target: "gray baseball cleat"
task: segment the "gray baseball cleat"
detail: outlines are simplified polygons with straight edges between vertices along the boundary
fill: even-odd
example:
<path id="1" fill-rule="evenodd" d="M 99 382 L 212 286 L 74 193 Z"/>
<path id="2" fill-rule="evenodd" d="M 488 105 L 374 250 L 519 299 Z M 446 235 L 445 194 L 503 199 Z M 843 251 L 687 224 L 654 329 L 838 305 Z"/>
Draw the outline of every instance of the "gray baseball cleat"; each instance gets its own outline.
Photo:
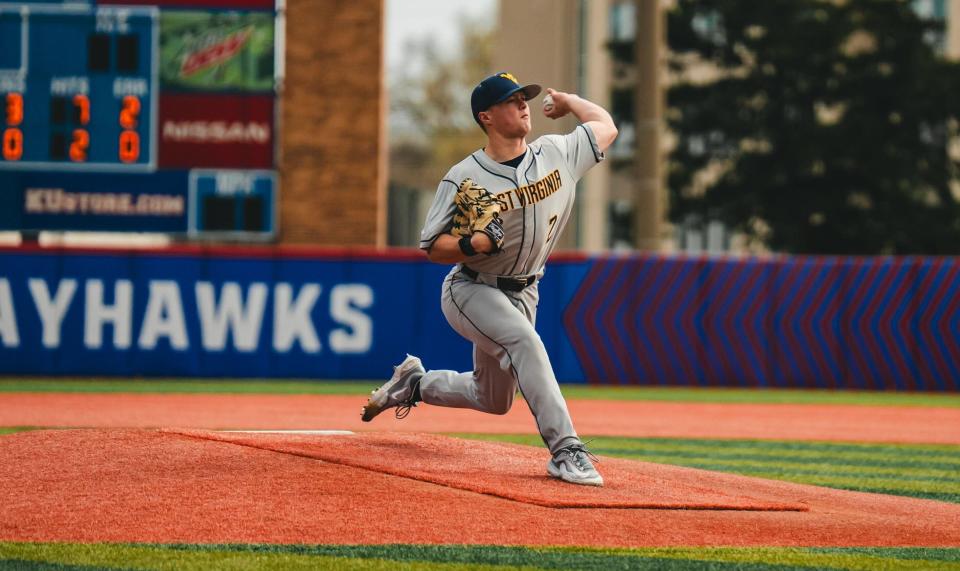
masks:
<path id="1" fill-rule="evenodd" d="M 603 479 L 593 465 L 591 460 L 598 461 L 595 455 L 589 452 L 583 444 L 575 444 L 559 449 L 548 462 L 547 469 L 549 475 L 567 482 L 582 485 L 603 486 Z"/>
<path id="2" fill-rule="evenodd" d="M 398 365 L 394 367 L 394 373 L 390 380 L 374 391 L 363 409 L 361 421 L 368 422 L 387 408 L 397 408 L 396 416 L 400 419 L 405 418 L 417 403 L 413 401 L 414 389 L 419 380 L 425 372 L 420 359 L 408 354 L 405 360 Z"/>

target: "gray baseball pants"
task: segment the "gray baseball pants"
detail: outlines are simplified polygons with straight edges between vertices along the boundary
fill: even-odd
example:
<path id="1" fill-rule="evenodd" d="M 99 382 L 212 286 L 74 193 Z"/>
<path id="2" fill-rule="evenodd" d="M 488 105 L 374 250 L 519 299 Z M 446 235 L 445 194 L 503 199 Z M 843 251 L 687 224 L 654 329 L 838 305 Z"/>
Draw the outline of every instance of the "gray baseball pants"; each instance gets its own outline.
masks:
<path id="1" fill-rule="evenodd" d="M 511 409 L 518 386 L 535 419 L 540 433 L 551 454 L 568 445 L 580 443 L 541 338 L 534 328 L 538 298 L 537 282 L 518 292 L 507 292 L 473 280 L 455 269 L 444 279 L 441 300 L 442 310 L 449 324 L 462 336 L 473 343 L 474 371 L 461 373 L 449 370 L 430 370 L 420 380 L 420 391 L 423 401 L 428 404 L 456 408 L 466 408 L 494 414 L 505 414 Z"/>

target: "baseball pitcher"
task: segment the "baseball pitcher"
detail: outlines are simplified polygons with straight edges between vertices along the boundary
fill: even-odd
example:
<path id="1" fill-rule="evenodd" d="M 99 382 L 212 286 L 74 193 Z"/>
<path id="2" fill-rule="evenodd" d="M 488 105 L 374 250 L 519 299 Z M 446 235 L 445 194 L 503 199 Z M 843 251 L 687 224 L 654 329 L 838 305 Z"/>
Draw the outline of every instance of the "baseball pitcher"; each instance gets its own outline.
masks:
<path id="1" fill-rule="evenodd" d="M 467 372 L 444 370 L 426 371 L 417 357 L 409 356 L 395 368 L 393 377 L 373 393 L 363 410 L 362 420 L 369 421 L 387 408 L 396 408 L 397 418 L 403 418 L 421 401 L 432 405 L 472 409 L 498 415 L 508 412 L 519 389 L 534 416 L 541 436 L 552 455 L 546 470 L 552 476 L 571 483 L 600 486 L 604 483 L 576 432 L 544 346 L 535 329 L 539 282 L 547 259 L 572 212 L 577 181 L 601 160 L 618 133 L 612 119 L 603 108 L 578 96 L 549 89 L 542 112 L 553 120 L 571 113 L 582 123 L 567 135 L 546 135 L 529 143 L 525 140 L 531 129 L 531 111 L 528 102 L 542 91 L 538 84 L 522 85 L 510 73 L 499 73 L 484 79 L 473 91 L 471 101 L 473 117 L 488 137 L 487 145 L 452 167 L 441 181 L 421 233 L 420 245 L 432 262 L 455 265 L 442 283 L 441 304 L 443 313 L 454 330 L 473 343 L 474 370 Z"/>

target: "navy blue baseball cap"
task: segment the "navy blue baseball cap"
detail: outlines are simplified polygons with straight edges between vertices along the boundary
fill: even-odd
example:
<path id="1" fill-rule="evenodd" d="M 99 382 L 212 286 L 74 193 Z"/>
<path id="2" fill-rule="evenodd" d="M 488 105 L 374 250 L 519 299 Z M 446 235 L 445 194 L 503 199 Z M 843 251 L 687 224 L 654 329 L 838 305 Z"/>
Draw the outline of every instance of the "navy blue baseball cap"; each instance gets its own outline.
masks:
<path id="1" fill-rule="evenodd" d="M 481 81 L 473 90 L 471 98 L 471 104 L 473 116 L 476 122 L 480 125 L 479 113 L 487 110 L 491 107 L 506 100 L 519 91 L 523 92 L 525 100 L 529 100 L 537 96 L 541 91 L 541 86 L 536 84 L 529 84 L 523 87 L 511 73 L 501 72 L 490 76 Z"/>

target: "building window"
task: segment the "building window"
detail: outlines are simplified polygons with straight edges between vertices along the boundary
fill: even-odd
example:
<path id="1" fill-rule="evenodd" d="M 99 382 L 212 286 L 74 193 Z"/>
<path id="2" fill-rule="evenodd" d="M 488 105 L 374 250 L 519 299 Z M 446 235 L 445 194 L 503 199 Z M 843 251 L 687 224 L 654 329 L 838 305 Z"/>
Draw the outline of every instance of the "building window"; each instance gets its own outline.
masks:
<path id="1" fill-rule="evenodd" d="M 624 41 L 633 42 L 636 35 L 636 8 L 634 2 L 620 2 L 611 4 L 609 14 L 609 36 L 612 41 Z"/>
<path id="2" fill-rule="evenodd" d="M 941 21 L 945 21 L 947 16 L 946 11 L 946 0 L 914 0 L 912 6 L 917 15 L 924 19 L 933 19 Z"/>
<path id="3" fill-rule="evenodd" d="M 619 251 L 630 250 L 633 248 L 633 210 L 632 206 L 628 201 L 622 200 L 614 200 L 609 203 L 608 210 L 608 225 L 609 233 L 608 238 L 611 249 Z"/>
<path id="4" fill-rule="evenodd" d="M 940 24 L 944 27 L 939 30 L 928 30 L 924 35 L 925 41 L 938 53 L 943 54 L 946 49 L 946 27 L 948 18 L 946 0 L 913 0 L 911 7 L 920 19 Z"/>

